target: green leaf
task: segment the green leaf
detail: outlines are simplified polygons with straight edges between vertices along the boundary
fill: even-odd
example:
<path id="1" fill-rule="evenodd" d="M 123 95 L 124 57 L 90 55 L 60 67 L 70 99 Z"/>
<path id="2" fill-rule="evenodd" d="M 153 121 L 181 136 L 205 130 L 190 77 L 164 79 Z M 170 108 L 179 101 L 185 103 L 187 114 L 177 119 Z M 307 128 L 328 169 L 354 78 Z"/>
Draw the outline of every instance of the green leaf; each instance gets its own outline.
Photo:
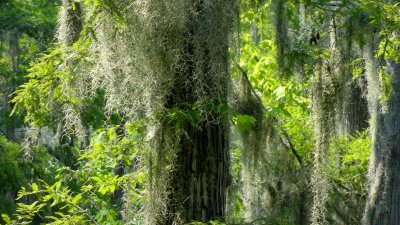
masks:
<path id="1" fill-rule="evenodd" d="M 109 190 L 108 186 L 100 186 L 99 191 L 101 194 L 105 195 L 108 191 Z"/>
<path id="2" fill-rule="evenodd" d="M 59 217 L 64 217 L 66 215 L 61 212 L 55 212 L 55 214 L 61 216 Z"/>
<path id="3" fill-rule="evenodd" d="M 9 216 L 5 214 L 1 214 L 2 219 L 7 223 L 5 224 L 10 224 L 11 222 L 11 220 Z"/>
<path id="4" fill-rule="evenodd" d="M 93 179 L 97 184 L 101 184 L 104 183 L 102 179 L 99 177 L 92 177 L 92 181 Z"/>
<path id="5" fill-rule="evenodd" d="M 256 120 L 253 116 L 242 114 L 238 114 L 240 115 L 236 115 L 233 119 L 234 124 L 241 132 L 245 132 L 248 131 L 255 126 L 256 122 Z"/>
<path id="6" fill-rule="evenodd" d="M 82 196 L 83 195 L 79 194 L 77 195 L 72 199 L 72 203 L 75 205 L 77 204 L 82 197 Z"/>
<path id="7" fill-rule="evenodd" d="M 32 183 L 31 186 L 33 192 L 37 192 L 38 190 L 39 189 L 37 184 L 36 183 Z"/>
<path id="8" fill-rule="evenodd" d="M 18 200 L 27 195 L 29 194 L 26 192 L 26 188 L 24 187 L 22 187 L 20 191 L 18 193 L 18 197 L 15 199 Z"/>
<path id="9" fill-rule="evenodd" d="M 276 89 L 275 89 L 274 93 L 276 96 L 278 100 L 284 97 L 285 97 L 285 87 L 280 86 Z"/>

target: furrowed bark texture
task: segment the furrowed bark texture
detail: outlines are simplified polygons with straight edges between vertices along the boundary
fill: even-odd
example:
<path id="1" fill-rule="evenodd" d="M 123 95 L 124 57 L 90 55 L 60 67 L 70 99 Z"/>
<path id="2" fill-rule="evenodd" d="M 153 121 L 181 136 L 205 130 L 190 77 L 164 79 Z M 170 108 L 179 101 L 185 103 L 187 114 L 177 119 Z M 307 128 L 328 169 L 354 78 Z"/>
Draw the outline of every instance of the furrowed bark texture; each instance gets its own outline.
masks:
<path id="1" fill-rule="evenodd" d="M 364 75 L 360 75 L 355 80 L 353 77 L 353 67 L 350 63 L 356 56 L 353 49 L 354 41 L 354 27 L 350 22 L 350 25 L 345 29 L 343 31 L 339 30 L 337 35 L 338 55 L 339 65 L 337 65 L 338 69 L 338 101 L 338 116 L 337 120 L 338 130 L 338 135 L 356 134 L 356 132 L 368 128 L 368 104 L 366 96 L 367 91 L 366 88 L 366 79 Z"/>
<path id="2" fill-rule="evenodd" d="M 226 192 L 229 175 L 229 155 L 228 136 L 229 126 L 228 119 L 224 114 L 224 109 L 214 109 L 227 103 L 227 97 L 229 77 L 228 66 L 228 41 L 229 27 L 225 24 L 218 24 L 217 20 L 225 4 L 224 1 L 219 1 L 213 6 L 208 6 L 202 1 L 196 1 L 195 13 L 191 13 L 188 19 L 187 29 L 183 46 L 180 68 L 176 70 L 174 86 L 166 104 L 168 108 L 178 108 L 185 111 L 190 111 L 193 106 L 202 101 L 207 101 L 211 109 L 207 112 L 202 112 L 204 118 L 196 124 L 185 121 L 181 128 L 183 134 L 180 141 L 178 155 L 176 161 L 176 169 L 173 171 L 169 201 L 167 208 L 167 220 L 162 224 L 171 224 L 179 220 L 184 223 L 195 221 L 206 221 L 222 219 L 225 213 L 226 197 Z M 217 31 L 219 36 L 214 36 Z"/>
<path id="3" fill-rule="evenodd" d="M 181 143 L 181 147 L 177 160 L 177 166 L 172 183 L 171 198 L 173 199 L 168 208 L 169 214 L 169 218 L 165 224 L 171 224 L 176 220 L 175 216 L 181 214 L 180 219 L 185 222 L 196 221 L 208 221 L 222 218 L 225 212 L 226 196 L 226 192 L 228 177 L 228 159 L 229 161 L 227 139 L 226 124 L 203 124 L 195 127 L 189 124 L 185 124 L 184 128 L 188 136 Z"/>
<path id="4" fill-rule="evenodd" d="M 350 134 L 354 134 L 358 131 L 368 128 L 368 110 L 366 98 L 364 96 L 362 87 L 365 80 L 366 79 L 361 76 L 351 83 L 350 88 L 350 94 L 348 98 L 346 103 L 345 108 L 347 115 L 343 122 L 344 126 L 345 133 Z"/>

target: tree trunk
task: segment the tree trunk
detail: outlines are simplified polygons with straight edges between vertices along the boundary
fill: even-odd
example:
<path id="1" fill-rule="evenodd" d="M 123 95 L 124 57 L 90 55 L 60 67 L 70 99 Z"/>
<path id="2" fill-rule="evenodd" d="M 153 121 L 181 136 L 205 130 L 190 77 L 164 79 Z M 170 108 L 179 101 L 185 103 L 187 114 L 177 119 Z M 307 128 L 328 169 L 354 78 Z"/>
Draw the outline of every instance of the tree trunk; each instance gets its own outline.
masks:
<path id="1" fill-rule="evenodd" d="M 83 25 L 81 20 L 82 14 L 81 5 L 73 0 L 63 0 L 63 3 L 61 11 L 60 20 L 60 24 L 58 32 L 58 37 L 61 42 L 68 46 L 70 46 L 78 40 Z"/>
<path id="2" fill-rule="evenodd" d="M 9 54 L 11 66 L 12 75 L 9 79 L 9 87 L 5 98 L 7 110 L 4 111 L 6 112 L 5 119 L 7 122 L 6 135 L 9 140 L 15 140 L 15 132 L 17 124 L 15 117 L 9 117 L 8 113 L 12 110 L 14 104 L 9 101 L 13 98 L 9 95 L 14 92 L 17 86 L 17 79 L 19 71 L 19 56 L 20 50 L 19 43 L 20 35 L 19 31 L 17 29 L 8 32 L 8 40 Z"/>
<path id="3" fill-rule="evenodd" d="M 391 77 L 391 84 L 392 90 L 388 102 L 388 109 L 383 111 L 377 94 L 380 89 L 379 84 L 379 77 L 376 71 L 378 66 L 376 59 L 374 58 L 375 50 L 375 46 L 369 46 L 366 53 L 367 63 L 367 71 L 369 98 L 369 104 L 372 121 L 371 125 L 372 143 L 372 153 L 370 159 L 369 177 L 370 181 L 368 197 L 364 217 L 364 224 L 369 225 L 395 225 L 400 224 L 400 175 L 398 174 L 400 170 L 400 64 L 396 63 L 392 60 L 386 61 L 387 72 Z M 374 45 L 375 41 L 370 41 L 371 45 Z"/>
<path id="4" fill-rule="evenodd" d="M 227 25 L 217 22 L 220 16 L 226 1 L 220 1 L 213 6 L 209 6 L 204 1 L 198 0 L 195 4 L 196 13 L 190 13 L 187 24 L 187 28 L 179 65 L 176 71 L 174 86 L 166 104 L 168 109 L 177 108 L 188 113 L 198 113 L 202 115 L 202 119 L 196 124 L 187 120 L 181 125 L 182 133 L 175 168 L 173 172 L 167 208 L 167 219 L 158 223 L 163 224 L 185 223 L 193 221 L 207 221 L 221 219 L 225 215 L 226 194 L 229 172 L 229 148 L 228 143 L 229 123 L 222 106 L 226 105 L 229 79 L 228 65 L 228 38 L 229 30 Z M 192 108 L 199 103 L 212 107 L 218 107 L 217 111 L 210 108 L 207 112 Z M 220 32 L 216 36 L 215 31 Z"/>
<path id="5" fill-rule="evenodd" d="M 228 154 L 227 133 L 227 128 L 226 124 L 211 124 L 203 123 L 196 126 L 188 124 L 184 124 L 184 129 L 188 136 L 181 143 L 181 148 L 177 160 L 177 166 L 172 183 L 171 198 L 173 198 L 168 207 L 169 215 L 166 224 L 172 224 L 178 219 L 174 217 L 179 215 L 182 222 L 199 221 L 204 222 L 221 218 L 225 214 L 226 193 L 228 173 L 228 164 L 229 158 Z"/>

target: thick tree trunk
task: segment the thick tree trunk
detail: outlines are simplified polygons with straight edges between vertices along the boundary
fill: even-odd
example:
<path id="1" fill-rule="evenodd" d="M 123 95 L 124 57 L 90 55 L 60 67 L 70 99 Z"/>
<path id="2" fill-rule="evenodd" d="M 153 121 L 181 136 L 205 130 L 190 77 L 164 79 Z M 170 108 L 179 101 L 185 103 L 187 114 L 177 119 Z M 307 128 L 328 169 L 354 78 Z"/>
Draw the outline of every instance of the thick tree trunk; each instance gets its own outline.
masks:
<path id="1" fill-rule="evenodd" d="M 351 81 L 349 87 L 344 87 L 349 89 L 347 93 L 345 92 L 346 96 L 343 96 L 342 110 L 340 113 L 338 120 L 338 133 L 341 135 L 345 135 L 349 134 L 353 135 L 357 132 L 362 130 L 368 128 L 368 120 L 369 116 L 368 111 L 368 104 L 364 92 L 367 92 L 363 88 L 365 81 L 365 77 L 360 75 L 357 79 Z"/>
<path id="2" fill-rule="evenodd" d="M 207 112 L 194 112 L 202 114 L 203 118 L 196 124 L 186 120 L 181 127 L 182 132 L 175 168 L 172 175 L 171 188 L 169 194 L 169 202 L 167 208 L 167 217 L 165 221 L 159 221 L 160 224 L 186 223 L 193 221 L 206 221 L 222 219 L 225 213 L 227 182 L 229 177 L 229 154 L 228 139 L 229 123 L 222 106 L 227 103 L 228 77 L 228 31 L 226 24 L 220 24 L 212 19 L 217 20 L 220 16 L 224 1 L 217 2 L 215 7 L 208 6 L 203 1 L 198 0 L 195 6 L 196 13 L 190 13 L 188 21 L 184 44 L 178 69 L 176 71 L 175 83 L 166 106 L 170 108 L 176 108 L 189 113 L 193 112 L 193 108 L 197 104 L 204 101 L 212 107 L 220 107 L 216 110 Z M 218 37 L 212 34 L 216 31 L 220 32 Z M 212 22 L 217 24 L 208 24 Z"/>
<path id="3" fill-rule="evenodd" d="M 20 35 L 19 31 L 15 29 L 15 30 L 8 32 L 8 42 L 10 62 L 10 65 L 13 76 L 9 78 L 9 87 L 5 98 L 7 111 L 5 109 L 6 114 L 4 119 L 7 121 L 6 135 L 9 140 L 15 140 L 15 132 L 17 123 L 15 117 L 9 117 L 8 113 L 10 112 L 14 104 L 9 101 L 13 98 L 9 95 L 14 92 L 17 86 L 16 80 L 19 72 L 19 54 L 20 50 L 19 43 Z"/>
<path id="4" fill-rule="evenodd" d="M 363 223 L 367 225 L 395 225 L 400 224 L 400 175 L 398 174 L 400 170 L 400 64 L 396 63 L 392 60 L 387 61 L 387 72 L 391 77 L 391 83 L 392 89 L 388 103 L 388 107 L 387 111 L 382 111 L 382 107 L 378 99 L 379 88 L 377 88 L 379 84 L 379 77 L 376 72 L 378 64 L 374 58 L 375 49 L 372 45 L 367 51 L 366 57 L 367 59 L 367 69 L 370 113 L 372 117 L 371 131 L 372 137 L 372 153 L 370 159 L 369 178 L 370 180 L 368 198 L 367 200 Z"/>
<path id="5" fill-rule="evenodd" d="M 169 205 L 168 209 L 169 213 L 167 222 L 163 224 L 171 224 L 178 219 L 174 217 L 179 215 L 181 222 L 200 221 L 208 221 L 222 218 L 225 212 L 227 182 L 228 174 L 228 163 L 229 161 L 227 139 L 227 124 L 211 124 L 203 123 L 196 126 L 188 124 L 184 125 L 184 129 L 188 136 L 181 142 L 181 148 L 178 154 L 177 165 L 172 183 L 171 198 L 173 198 Z"/>
<path id="6" fill-rule="evenodd" d="M 60 24 L 58 33 L 58 37 L 61 42 L 68 46 L 70 46 L 78 40 L 81 31 L 83 26 L 81 16 L 82 18 L 82 12 L 81 7 L 79 3 L 72 0 L 63 0 L 63 3 L 61 11 L 60 20 Z"/>
<path id="7" fill-rule="evenodd" d="M 275 32 L 276 36 L 275 41 L 277 48 L 276 52 L 278 67 L 280 70 L 281 75 L 287 76 L 287 74 L 290 70 L 288 63 L 286 59 L 286 55 L 288 51 L 289 45 L 288 30 L 288 26 L 287 28 L 288 22 L 286 16 L 286 0 L 273 0 L 273 9 L 275 16 L 274 17 Z"/>
<path id="8" fill-rule="evenodd" d="M 20 34 L 18 30 L 14 30 L 9 32 L 8 42 L 9 46 L 9 53 L 11 64 L 11 68 L 12 72 L 17 73 L 19 70 L 19 38 Z"/>
<path id="9" fill-rule="evenodd" d="M 100 62 L 99 71 L 106 81 L 102 87 L 106 89 L 107 104 L 113 104 L 112 110 L 126 111 L 128 119 L 146 118 L 147 126 L 146 144 L 148 160 L 143 163 L 149 169 L 147 189 L 148 193 L 142 214 L 146 224 L 180 224 L 193 221 L 208 221 L 221 218 L 225 213 L 225 207 L 229 160 L 228 143 L 229 123 L 226 115 L 228 86 L 230 80 L 228 56 L 229 33 L 237 13 L 237 0 L 173 0 L 167 1 L 148 0 L 134 2 L 128 6 L 126 2 L 119 3 L 126 19 L 126 33 L 116 26 L 114 30 L 115 20 L 105 17 L 104 28 L 97 37 L 100 41 L 98 46 Z M 118 93 L 121 90 L 130 94 Z"/>

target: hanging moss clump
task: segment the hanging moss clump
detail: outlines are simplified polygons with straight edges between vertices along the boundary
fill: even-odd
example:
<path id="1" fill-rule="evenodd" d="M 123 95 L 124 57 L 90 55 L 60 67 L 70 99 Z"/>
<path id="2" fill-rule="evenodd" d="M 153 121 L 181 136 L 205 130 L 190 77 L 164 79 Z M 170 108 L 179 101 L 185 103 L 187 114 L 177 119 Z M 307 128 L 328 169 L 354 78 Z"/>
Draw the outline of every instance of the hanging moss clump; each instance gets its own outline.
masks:
<path id="1" fill-rule="evenodd" d="M 378 224 L 396 224 L 400 222 L 397 214 L 400 200 L 398 193 L 398 188 L 400 181 L 397 171 L 399 171 L 400 167 L 398 162 L 399 158 L 398 156 L 400 135 L 398 123 L 400 112 L 399 108 L 400 82 L 399 76 L 400 72 L 400 65 L 392 59 L 387 59 L 385 63 L 386 67 L 385 71 L 379 71 L 390 74 L 390 81 L 391 91 L 389 96 L 387 102 L 383 102 L 383 96 L 381 96 L 383 85 L 380 80 L 378 71 L 384 68 L 379 66 L 376 56 L 378 41 L 377 33 L 373 32 L 371 27 L 371 35 L 366 37 L 367 43 L 365 46 L 366 72 L 368 84 L 368 102 L 371 118 L 370 122 L 371 142 L 372 150 L 369 163 L 369 171 L 368 176 L 369 180 L 368 195 L 363 220 L 363 224 L 371 225 Z"/>
<path id="2" fill-rule="evenodd" d="M 325 215 L 326 211 L 325 204 L 328 198 L 329 188 L 329 183 L 327 173 L 329 154 L 329 145 L 330 135 L 334 126 L 335 89 L 333 79 L 333 74 L 331 74 L 331 69 L 328 69 L 329 65 L 319 65 L 316 75 L 313 82 L 313 114 L 315 123 L 314 128 L 314 132 L 316 135 L 316 143 L 314 153 L 314 166 L 312 178 L 313 201 L 313 205 L 311 213 L 311 223 L 314 225 L 326 223 Z"/>
<path id="3" fill-rule="evenodd" d="M 82 11 L 80 3 L 76 2 L 72 0 L 63 0 L 59 18 L 58 38 L 60 42 L 68 46 L 69 46 L 76 42 L 78 39 L 83 26 L 83 20 L 82 22 L 83 16 Z"/>
<path id="4" fill-rule="evenodd" d="M 71 99 L 83 98 L 87 94 L 78 90 L 86 84 L 82 81 L 84 77 L 85 70 L 77 69 L 79 63 L 78 57 L 74 57 L 76 52 L 72 51 L 72 45 L 79 39 L 80 33 L 83 27 L 83 12 L 79 3 L 69 0 L 64 0 L 61 6 L 58 24 L 57 36 L 61 46 L 57 49 L 52 49 L 49 55 L 47 55 L 36 65 L 31 70 L 29 75 L 31 79 L 43 79 L 50 84 L 47 95 L 39 100 L 40 106 L 46 108 L 44 115 L 52 118 L 40 118 L 41 114 L 31 122 L 35 123 L 25 130 L 23 144 L 26 157 L 34 157 L 34 152 L 31 146 L 45 146 L 50 148 L 50 153 L 61 162 L 70 167 L 75 167 L 78 154 L 76 147 L 80 141 L 84 141 L 86 134 L 86 130 L 82 123 L 80 116 L 80 111 L 75 103 Z M 35 120 L 47 120 L 54 121 L 54 124 L 49 123 L 48 127 L 41 127 L 42 123 Z"/>
<path id="5" fill-rule="evenodd" d="M 265 117 L 265 110 L 260 98 L 254 92 L 246 74 L 244 73 L 240 83 L 237 85 L 236 96 L 238 96 L 235 112 L 240 116 L 245 116 L 246 121 L 237 121 L 237 131 L 240 135 L 241 147 L 241 179 L 243 183 L 242 191 L 243 195 L 242 196 L 245 208 L 244 218 L 245 222 L 250 222 L 266 216 L 268 208 L 264 196 L 268 195 L 267 190 L 267 180 L 266 176 L 268 172 L 265 168 L 268 162 L 264 161 L 267 156 L 267 142 L 271 133 L 270 130 L 271 123 Z M 247 127 L 246 124 L 240 124 L 247 122 Z M 254 121 L 249 121 L 251 119 Z"/>
<path id="6" fill-rule="evenodd" d="M 383 166 L 378 164 L 382 159 L 382 157 L 386 148 L 380 149 L 379 144 L 379 140 L 378 136 L 380 128 L 379 127 L 381 123 L 379 114 L 380 116 L 381 107 L 379 103 L 379 99 L 380 87 L 379 78 L 377 69 L 378 67 L 378 63 L 375 57 L 377 40 L 375 34 L 367 38 L 368 42 L 365 47 L 364 56 L 366 61 L 365 66 L 368 85 L 368 106 L 371 118 L 370 121 L 371 147 L 371 155 L 369 161 L 369 169 L 368 176 L 370 181 L 369 188 L 366 211 L 364 216 L 364 220 L 365 224 L 369 224 L 367 220 L 371 212 L 368 212 L 372 209 L 367 206 L 371 205 L 375 205 L 379 194 L 381 191 L 380 186 L 384 177 L 384 170 Z"/>
<path id="7" fill-rule="evenodd" d="M 225 193 L 227 188 L 229 163 L 228 142 L 227 96 L 229 88 L 228 49 L 228 35 L 237 14 L 237 1 L 223 0 L 214 1 L 202 0 L 176 0 L 172 1 L 140 0 L 128 3 L 118 3 L 119 14 L 122 14 L 123 21 L 104 10 L 103 18 L 96 31 L 97 40 L 92 51 L 93 57 L 100 59 L 95 63 L 90 75 L 93 86 L 105 89 L 106 107 L 107 113 L 117 113 L 124 116 L 127 120 L 145 118 L 147 122 L 146 162 L 145 166 L 148 171 L 147 197 L 143 209 L 128 217 L 143 217 L 146 224 L 180 224 L 194 220 L 203 221 L 217 219 L 225 213 Z"/>

